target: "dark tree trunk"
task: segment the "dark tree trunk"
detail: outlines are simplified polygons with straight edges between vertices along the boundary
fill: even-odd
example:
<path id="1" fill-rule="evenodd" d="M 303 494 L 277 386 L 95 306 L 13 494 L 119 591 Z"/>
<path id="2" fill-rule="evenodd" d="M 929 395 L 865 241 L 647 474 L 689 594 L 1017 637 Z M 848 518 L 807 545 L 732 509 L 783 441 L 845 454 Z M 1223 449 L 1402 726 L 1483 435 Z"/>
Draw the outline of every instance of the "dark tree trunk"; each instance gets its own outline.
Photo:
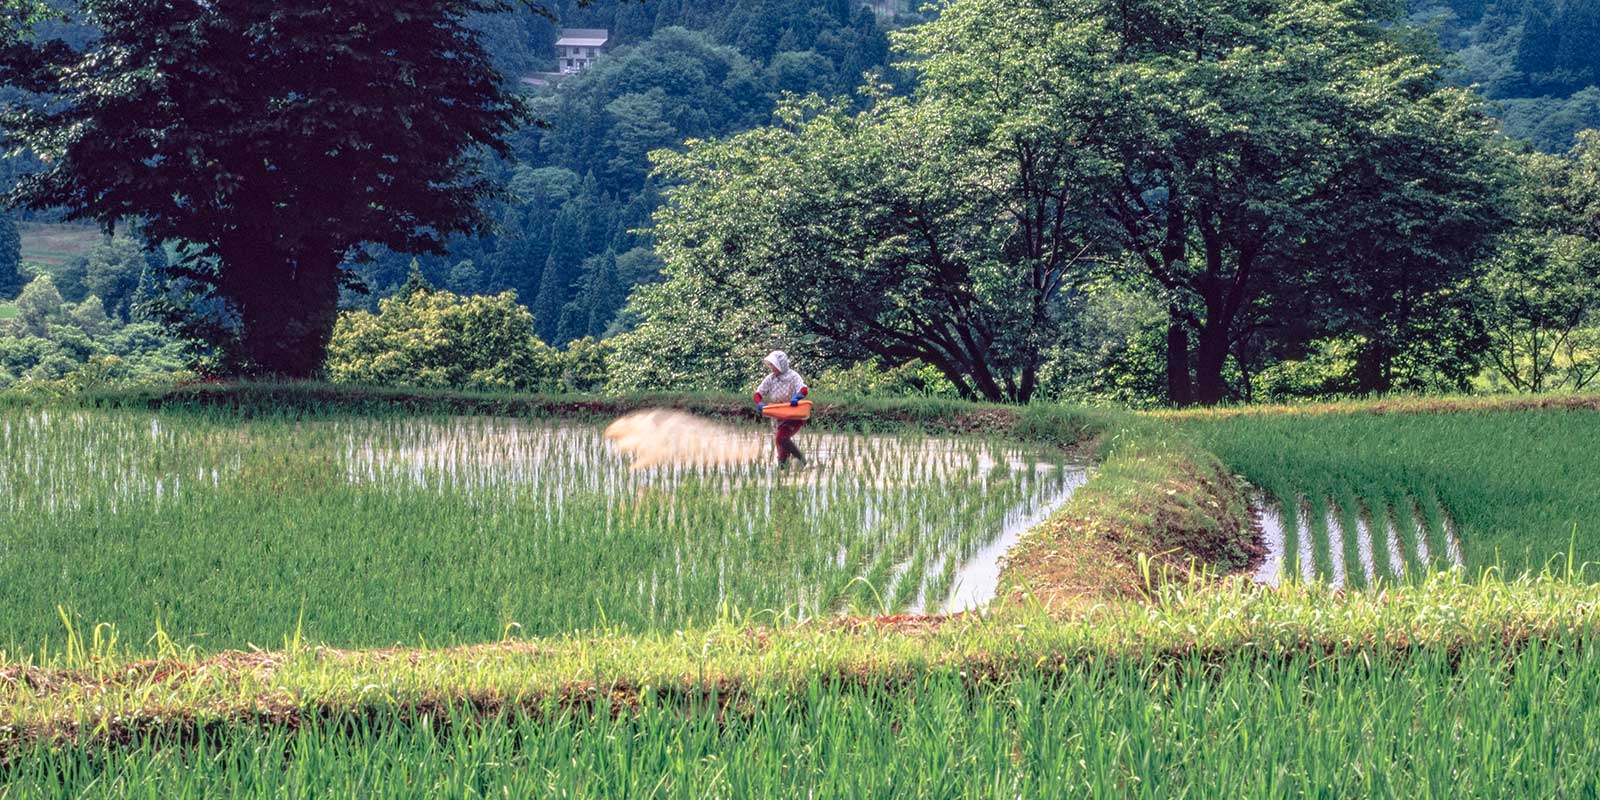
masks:
<path id="1" fill-rule="evenodd" d="M 249 374 L 294 379 L 308 379 L 317 376 L 322 369 L 337 316 L 340 258 L 325 254 L 319 258 L 302 260 L 298 266 L 277 268 L 236 266 L 230 271 L 242 279 L 231 287 L 230 295 L 240 316 L 242 353 L 247 362 L 245 369 Z"/>
<path id="2" fill-rule="evenodd" d="M 1227 395 L 1227 386 L 1223 374 L 1229 347 L 1227 329 L 1211 324 L 1201 330 L 1196 352 L 1195 387 L 1195 400 L 1203 406 L 1213 406 L 1223 401 Z"/>
<path id="3" fill-rule="evenodd" d="M 1249 345 L 1250 336 L 1248 334 L 1239 340 L 1235 354 L 1240 373 L 1244 403 L 1251 404 L 1255 402 L 1251 362 L 1251 355 Z"/>
<path id="4" fill-rule="evenodd" d="M 997 403 L 1003 403 L 1011 399 L 1005 390 L 995 378 L 986 359 L 986 354 L 979 349 L 968 334 L 962 333 L 969 350 L 970 366 L 969 370 L 978 393 L 986 400 Z"/>
<path id="5" fill-rule="evenodd" d="M 1363 394 L 1383 394 L 1391 390 L 1393 383 L 1391 356 L 1389 349 L 1375 338 L 1370 345 L 1362 350 L 1358 357 L 1357 368 L 1357 391 Z"/>
<path id="6" fill-rule="evenodd" d="M 1030 403 L 1038 387 L 1038 368 L 1034 366 L 1029 366 L 1024 369 L 1020 389 L 1015 399 L 1018 404 L 1025 404 Z"/>
<path id="7" fill-rule="evenodd" d="M 1189 350 L 1188 331 L 1183 321 L 1175 316 L 1169 322 L 1167 334 L 1166 375 L 1169 402 L 1174 406 L 1182 408 L 1193 404 L 1193 394 L 1189 363 Z"/>

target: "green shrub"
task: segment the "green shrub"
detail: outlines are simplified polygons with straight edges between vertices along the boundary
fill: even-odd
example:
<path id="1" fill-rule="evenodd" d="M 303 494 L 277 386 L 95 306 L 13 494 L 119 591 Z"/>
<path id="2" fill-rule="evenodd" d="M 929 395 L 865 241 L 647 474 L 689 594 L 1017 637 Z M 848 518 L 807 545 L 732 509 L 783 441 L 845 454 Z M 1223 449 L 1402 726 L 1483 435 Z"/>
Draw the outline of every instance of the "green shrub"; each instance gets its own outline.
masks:
<path id="1" fill-rule="evenodd" d="M 850 366 L 825 369 L 808 381 L 811 388 L 823 393 L 879 397 L 926 397 L 955 398 L 959 397 L 956 387 L 934 366 L 917 359 L 904 364 L 886 368 L 872 361 L 861 361 Z"/>
<path id="2" fill-rule="evenodd" d="M 121 318 L 107 314 L 100 299 L 92 294 L 79 304 L 65 303 L 49 275 L 41 275 L 28 284 L 17 304 L 18 312 L 14 319 L 0 320 L 0 389 L 15 387 L 56 393 L 156 379 L 167 379 L 184 374 L 187 359 L 184 346 L 153 322 L 123 323 Z"/>
<path id="3" fill-rule="evenodd" d="M 1359 352 L 1366 345 L 1363 337 L 1348 337 L 1339 339 L 1320 340 L 1312 343 L 1305 358 L 1297 360 L 1284 360 L 1254 375 L 1252 381 L 1255 399 L 1265 401 L 1282 401 L 1301 398 L 1323 397 L 1355 391 L 1356 385 L 1351 377 L 1356 371 Z"/>
<path id="4" fill-rule="evenodd" d="M 604 389 L 609 379 L 609 368 L 613 350 L 609 341 L 586 337 L 570 342 L 565 349 L 555 354 L 556 389 L 563 392 L 597 393 Z"/>
<path id="5" fill-rule="evenodd" d="M 556 388 L 560 378 L 558 354 L 535 335 L 533 314 L 518 302 L 514 291 L 494 296 L 461 296 L 453 293 L 422 288 L 382 301 L 377 315 L 364 311 L 347 312 L 340 317 L 329 346 L 326 371 L 334 382 L 482 390 L 531 390 Z"/>

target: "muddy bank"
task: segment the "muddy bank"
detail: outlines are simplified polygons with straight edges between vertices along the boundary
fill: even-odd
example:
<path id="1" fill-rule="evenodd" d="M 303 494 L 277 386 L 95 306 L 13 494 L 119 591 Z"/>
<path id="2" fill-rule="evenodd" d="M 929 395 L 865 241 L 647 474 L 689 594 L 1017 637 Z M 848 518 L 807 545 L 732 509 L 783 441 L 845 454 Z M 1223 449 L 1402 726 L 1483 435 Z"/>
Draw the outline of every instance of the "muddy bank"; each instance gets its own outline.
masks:
<path id="1" fill-rule="evenodd" d="M 1173 443 L 1145 444 L 1131 442 L 1113 453 L 1099 468 L 1096 478 L 1083 487 L 1063 510 L 1021 540 L 1006 557 L 1001 580 L 1006 587 L 1018 587 L 1008 596 L 1016 601 L 1032 600 L 1067 609 L 1112 598 L 1145 596 L 1155 582 L 1187 579 L 1192 575 L 1219 577 L 1244 571 L 1265 553 L 1243 482 L 1212 455 Z"/>

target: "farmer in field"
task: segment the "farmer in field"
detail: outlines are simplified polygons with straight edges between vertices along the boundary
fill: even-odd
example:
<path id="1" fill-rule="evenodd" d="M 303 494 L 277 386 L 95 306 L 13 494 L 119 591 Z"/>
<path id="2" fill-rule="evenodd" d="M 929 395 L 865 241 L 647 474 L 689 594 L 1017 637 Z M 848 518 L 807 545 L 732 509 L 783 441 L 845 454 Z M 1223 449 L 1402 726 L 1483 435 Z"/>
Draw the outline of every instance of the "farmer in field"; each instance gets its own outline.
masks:
<path id="1" fill-rule="evenodd" d="M 754 399 L 759 411 L 763 411 L 769 401 L 786 402 L 791 406 L 798 406 L 801 400 L 807 397 L 808 389 L 802 376 L 791 367 L 788 356 L 783 351 L 774 351 L 762 361 L 768 372 L 756 389 Z M 793 440 L 794 435 L 805 425 L 805 420 L 799 419 L 775 420 L 774 440 L 780 465 L 787 464 L 791 458 L 804 465 L 805 458 Z"/>

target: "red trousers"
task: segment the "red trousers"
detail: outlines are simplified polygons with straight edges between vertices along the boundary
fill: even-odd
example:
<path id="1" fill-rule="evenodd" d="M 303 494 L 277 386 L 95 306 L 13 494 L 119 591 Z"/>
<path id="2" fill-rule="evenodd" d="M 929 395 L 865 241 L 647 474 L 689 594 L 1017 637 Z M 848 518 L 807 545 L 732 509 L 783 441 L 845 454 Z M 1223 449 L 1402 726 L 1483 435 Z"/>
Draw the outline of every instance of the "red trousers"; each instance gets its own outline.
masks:
<path id="1" fill-rule="evenodd" d="M 775 430 L 774 439 L 780 463 L 785 463 L 792 457 L 804 460 L 804 457 L 792 438 L 806 423 L 802 420 L 787 420 L 779 423 Z"/>

